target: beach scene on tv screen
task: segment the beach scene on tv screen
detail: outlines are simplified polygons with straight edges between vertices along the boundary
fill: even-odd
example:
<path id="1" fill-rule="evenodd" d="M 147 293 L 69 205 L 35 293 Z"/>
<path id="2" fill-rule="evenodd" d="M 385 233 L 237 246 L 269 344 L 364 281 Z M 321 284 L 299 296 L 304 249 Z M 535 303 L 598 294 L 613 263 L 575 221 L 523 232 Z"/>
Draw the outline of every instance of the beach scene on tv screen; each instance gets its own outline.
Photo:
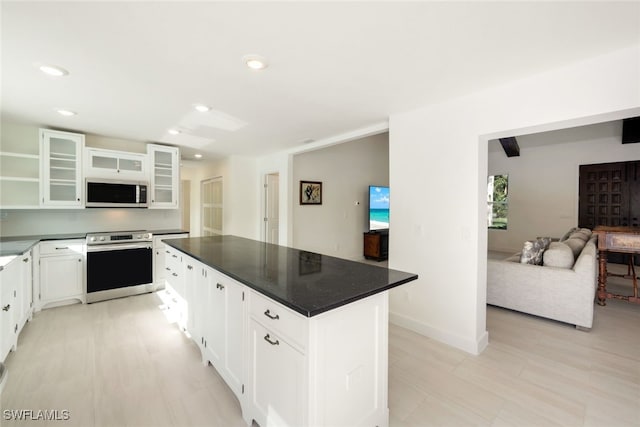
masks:
<path id="1" fill-rule="evenodd" d="M 370 187 L 369 219 L 370 230 L 385 229 L 389 228 L 389 187 Z"/>

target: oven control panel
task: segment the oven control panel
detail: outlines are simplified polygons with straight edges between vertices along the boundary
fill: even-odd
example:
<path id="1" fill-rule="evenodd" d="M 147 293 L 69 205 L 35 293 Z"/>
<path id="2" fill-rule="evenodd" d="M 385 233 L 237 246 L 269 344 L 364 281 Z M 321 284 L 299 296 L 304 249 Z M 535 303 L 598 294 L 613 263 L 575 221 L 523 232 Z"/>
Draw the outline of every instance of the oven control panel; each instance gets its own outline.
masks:
<path id="1" fill-rule="evenodd" d="M 88 245 L 92 245 L 112 243 L 146 242 L 152 241 L 152 233 L 145 231 L 134 231 L 132 232 L 122 232 L 100 233 L 93 233 L 87 234 L 86 239 Z"/>

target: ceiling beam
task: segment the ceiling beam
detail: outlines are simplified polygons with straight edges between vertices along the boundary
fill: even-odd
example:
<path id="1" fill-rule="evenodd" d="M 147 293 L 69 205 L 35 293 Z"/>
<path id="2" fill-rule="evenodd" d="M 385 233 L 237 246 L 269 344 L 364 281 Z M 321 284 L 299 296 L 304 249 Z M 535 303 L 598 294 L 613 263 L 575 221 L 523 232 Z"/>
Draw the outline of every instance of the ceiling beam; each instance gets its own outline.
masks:
<path id="1" fill-rule="evenodd" d="M 520 150 L 517 141 L 515 137 L 508 137 L 506 138 L 499 138 L 499 140 L 507 157 L 516 157 L 520 155 Z"/>

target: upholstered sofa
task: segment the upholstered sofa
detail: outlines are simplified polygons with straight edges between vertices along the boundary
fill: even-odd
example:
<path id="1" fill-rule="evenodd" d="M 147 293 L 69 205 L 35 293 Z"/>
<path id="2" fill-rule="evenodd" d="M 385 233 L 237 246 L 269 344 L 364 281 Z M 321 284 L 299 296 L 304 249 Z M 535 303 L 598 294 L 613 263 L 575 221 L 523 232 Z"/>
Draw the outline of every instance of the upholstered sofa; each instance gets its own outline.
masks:
<path id="1" fill-rule="evenodd" d="M 487 303 L 493 305 L 543 317 L 575 325 L 580 329 L 590 329 L 593 323 L 594 301 L 597 284 L 597 236 L 588 230 L 572 229 L 556 242 L 551 242 L 543 251 L 541 265 L 527 263 L 521 252 L 502 260 L 488 260 L 487 277 Z M 577 240 L 583 240 L 582 245 Z"/>

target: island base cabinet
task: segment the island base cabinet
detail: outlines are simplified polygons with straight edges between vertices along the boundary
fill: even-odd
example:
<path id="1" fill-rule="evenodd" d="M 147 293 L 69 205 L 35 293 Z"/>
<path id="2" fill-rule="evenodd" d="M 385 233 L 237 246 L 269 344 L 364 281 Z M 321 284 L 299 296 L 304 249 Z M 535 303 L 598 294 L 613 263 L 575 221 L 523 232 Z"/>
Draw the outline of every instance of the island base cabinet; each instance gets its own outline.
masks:
<path id="1" fill-rule="evenodd" d="M 248 407 L 244 412 L 251 415 L 260 426 L 339 426 L 388 427 L 388 293 L 386 291 L 309 318 L 298 319 L 307 329 L 305 343 L 288 342 L 296 328 L 288 323 L 276 323 L 287 317 L 281 315 L 287 308 L 277 305 L 268 314 L 277 312 L 280 318 L 269 324 L 252 306 L 249 333 L 249 364 Z M 263 298 L 252 293 L 250 304 L 261 302 Z"/>
<path id="2" fill-rule="evenodd" d="M 250 344 L 251 352 L 249 372 L 250 380 L 250 397 L 253 417 L 260 426 L 302 426 L 307 425 L 305 417 L 306 409 L 306 402 L 305 357 L 281 338 L 252 319 L 250 325 Z M 252 420 L 247 420 L 248 425 Z"/>

